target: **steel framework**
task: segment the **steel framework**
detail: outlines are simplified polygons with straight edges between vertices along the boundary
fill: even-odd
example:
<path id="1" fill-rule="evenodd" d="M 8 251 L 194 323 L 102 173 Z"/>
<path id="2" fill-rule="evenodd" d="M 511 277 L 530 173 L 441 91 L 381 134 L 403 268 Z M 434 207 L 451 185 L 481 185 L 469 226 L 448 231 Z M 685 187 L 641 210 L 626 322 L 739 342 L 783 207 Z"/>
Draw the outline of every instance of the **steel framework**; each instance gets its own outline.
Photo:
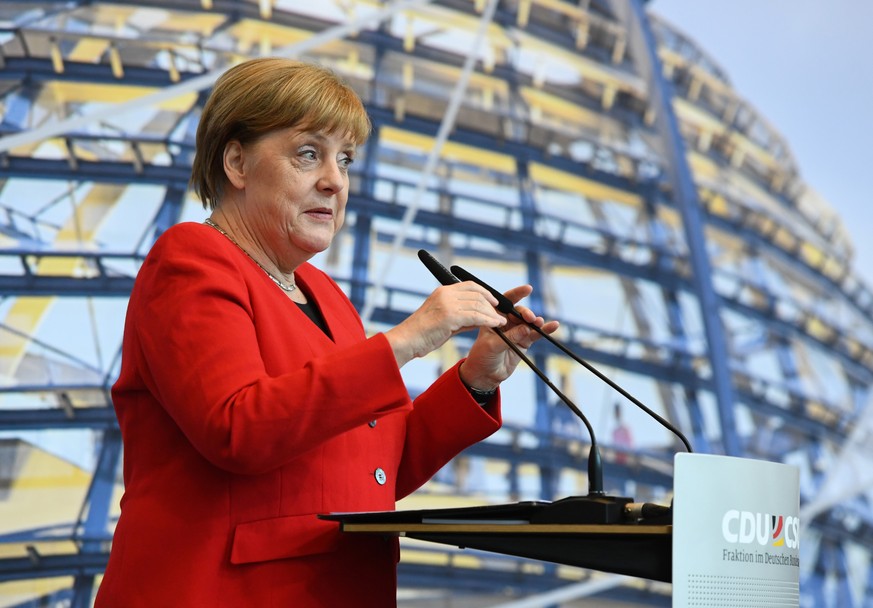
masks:
<path id="1" fill-rule="evenodd" d="M 865 468 L 873 370 L 873 293 L 851 270 L 852 250 L 838 217 L 804 184 L 784 139 L 733 89 L 727 76 L 701 48 L 633 0 L 446 0 L 386 4 L 364 0 L 326 2 L 305 8 L 289 0 L 12 0 L 0 9 L 0 516 L 0 601 L 0 605 L 88 605 L 105 562 L 117 507 L 121 443 L 107 391 L 117 373 L 124 306 L 139 265 L 154 239 L 171 225 L 205 216 L 187 187 L 199 110 L 216 75 L 242 58 L 273 53 L 330 65 L 360 91 L 375 128 L 354 173 L 346 225 L 330 252 L 316 260 L 340 282 L 375 332 L 405 317 L 432 287 L 413 255 L 422 246 L 505 287 L 527 281 L 535 287 L 534 308 L 562 322 L 562 340 L 684 430 L 697 450 L 788 462 L 801 468 L 804 515 L 801 576 L 803 597 L 817 606 L 864 606 L 873 600 L 873 519 L 868 500 L 871 475 Z M 554 498 L 584 491 L 587 438 L 532 375 L 522 370 L 504 387 L 507 424 L 494 438 L 472 447 L 402 506 Z M 603 447 L 609 489 L 655 500 L 669 498 L 675 440 L 558 353 L 538 344 L 532 354 L 591 417 Z M 452 588 L 453 593 L 531 592 L 598 578 L 598 573 L 411 544 L 404 547 L 400 584 L 410 590 Z M 57 453 L 88 474 L 68 483 L 75 491 L 72 503 L 53 502 L 61 482 L 36 466 L 40 451 Z M 440 352 L 403 370 L 413 392 L 422 389 L 470 340 L 463 335 Z M 666 606 L 669 589 L 639 581 L 598 587 L 600 596 Z"/>

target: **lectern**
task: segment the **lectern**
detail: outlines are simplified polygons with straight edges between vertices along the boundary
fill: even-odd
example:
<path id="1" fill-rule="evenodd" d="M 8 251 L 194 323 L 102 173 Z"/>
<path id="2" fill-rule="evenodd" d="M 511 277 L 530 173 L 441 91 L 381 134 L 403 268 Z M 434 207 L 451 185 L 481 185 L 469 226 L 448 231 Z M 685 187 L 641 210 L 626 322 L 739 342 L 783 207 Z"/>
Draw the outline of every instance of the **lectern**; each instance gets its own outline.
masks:
<path id="1" fill-rule="evenodd" d="M 466 548 L 471 548 L 673 583 L 673 606 L 719 606 L 735 608 L 799 606 L 799 472 L 795 467 L 750 459 L 683 453 L 676 456 L 674 466 L 674 502 L 671 514 L 664 520 L 602 524 L 568 521 L 563 507 L 558 522 L 549 521 L 559 502 L 538 501 L 467 508 L 363 513 L 337 513 L 320 516 L 340 523 L 343 533 L 390 534 Z"/>

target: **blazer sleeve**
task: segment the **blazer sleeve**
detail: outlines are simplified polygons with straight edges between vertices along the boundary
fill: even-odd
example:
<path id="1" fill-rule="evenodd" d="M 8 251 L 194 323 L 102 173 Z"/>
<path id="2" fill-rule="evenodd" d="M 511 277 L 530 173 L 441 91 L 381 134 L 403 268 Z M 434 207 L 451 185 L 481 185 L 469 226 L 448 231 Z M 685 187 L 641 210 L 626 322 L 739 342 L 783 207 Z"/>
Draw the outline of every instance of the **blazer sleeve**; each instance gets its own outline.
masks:
<path id="1" fill-rule="evenodd" d="M 202 234 L 197 238 L 159 240 L 142 269 L 129 305 L 126 342 L 137 345 L 123 354 L 136 359 L 135 368 L 145 388 L 164 408 L 194 447 L 215 466 L 240 474 L 257 474 L 278 468 L 326 440 L 397 408 L 409 407 L 409 397 L 387 339 L 380 334 L 356 342 L 297 365 L 289 364 L 287 373 L 269 376 L 260 353 L 259 341 L 266 338 L 256 333 L 248 287 L 228 250 L 202 243 Z M 125 366 L 113 393 L 125 391 Z M 294 340 L 294 336 L 282 336 L 269 339 Z"/>
<path id="2" fill-rule="evenodd" d="M 396 500 L 400 499 L 416 490 L 427 481 L 444 465 L 467 447 L 486 438 L 498 430 L 502 423 L 500 393 L 483 407 L 474 400 L 459 378 L 460 361 L 440 377 L 415 400 L 413 409 L 407 419 L 407 429 L 403 456 L 396 486 Z"/>

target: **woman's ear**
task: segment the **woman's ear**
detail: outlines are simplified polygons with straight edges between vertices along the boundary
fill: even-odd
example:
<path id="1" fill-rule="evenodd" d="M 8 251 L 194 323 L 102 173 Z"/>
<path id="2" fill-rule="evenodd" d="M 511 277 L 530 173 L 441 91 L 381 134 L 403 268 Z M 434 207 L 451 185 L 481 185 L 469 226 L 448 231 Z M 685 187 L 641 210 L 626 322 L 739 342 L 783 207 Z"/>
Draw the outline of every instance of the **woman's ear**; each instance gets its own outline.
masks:
<path id="1" fill-rule="evenodd" d="M 228 180 L 233 187 L 242 190 L 245 186 L 244 153 L 242 145 L 238 140 L 231 140 L 225 146 L 223 153 L 223 168 Z"/>

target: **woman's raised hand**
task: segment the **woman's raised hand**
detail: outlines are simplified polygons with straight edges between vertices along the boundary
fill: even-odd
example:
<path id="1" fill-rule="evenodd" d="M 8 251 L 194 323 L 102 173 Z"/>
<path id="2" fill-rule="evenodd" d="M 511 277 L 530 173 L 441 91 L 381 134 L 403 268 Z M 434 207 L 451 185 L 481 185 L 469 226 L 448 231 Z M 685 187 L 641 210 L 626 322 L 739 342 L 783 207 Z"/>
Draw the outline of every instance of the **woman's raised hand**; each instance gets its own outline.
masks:
<path id="1" fill-rule="evenodd" d="M 398 365 L 402 366 L 413 358 L 422 357 L 443 345 L 451 336 L 470 329 L 500 327 L 505 326 L 508 320 L 495 309 L 497 301 L 487 290 L 472 282 L 464 282 L 437 288 L 416 311 L 401 323 L 384 334 L 393 348 Z"/>
<path id="2" fill-rule="evenodd" d="M 384 334 L 393 348 L 399 367 L 416 357 L 422 357 L 438 348 L 455 334 L 478 327 L 480 332 L 460 370 L 462 380 L 469 386 L 482 390 L 490 390 L 511 375 L 521 359 L 490 328 L 501 328 L 509 339 L 523 351 L 540 338 L 540 334 L 515 317 L 505 317 L 496 310 L 497 300 L 485 289 L 475 283 L 467 281 L 437 288 L 416 311 L 400 324 Z M 553 333 L 559 326 L 557 321 L 546 322 L 526 307 L 516 307 L 526 322 L 534 324 L 547 334 Z M 531 286 L 523 285 L 505 292 L 506 296 L 514 305 L 533 291 Z"/>

